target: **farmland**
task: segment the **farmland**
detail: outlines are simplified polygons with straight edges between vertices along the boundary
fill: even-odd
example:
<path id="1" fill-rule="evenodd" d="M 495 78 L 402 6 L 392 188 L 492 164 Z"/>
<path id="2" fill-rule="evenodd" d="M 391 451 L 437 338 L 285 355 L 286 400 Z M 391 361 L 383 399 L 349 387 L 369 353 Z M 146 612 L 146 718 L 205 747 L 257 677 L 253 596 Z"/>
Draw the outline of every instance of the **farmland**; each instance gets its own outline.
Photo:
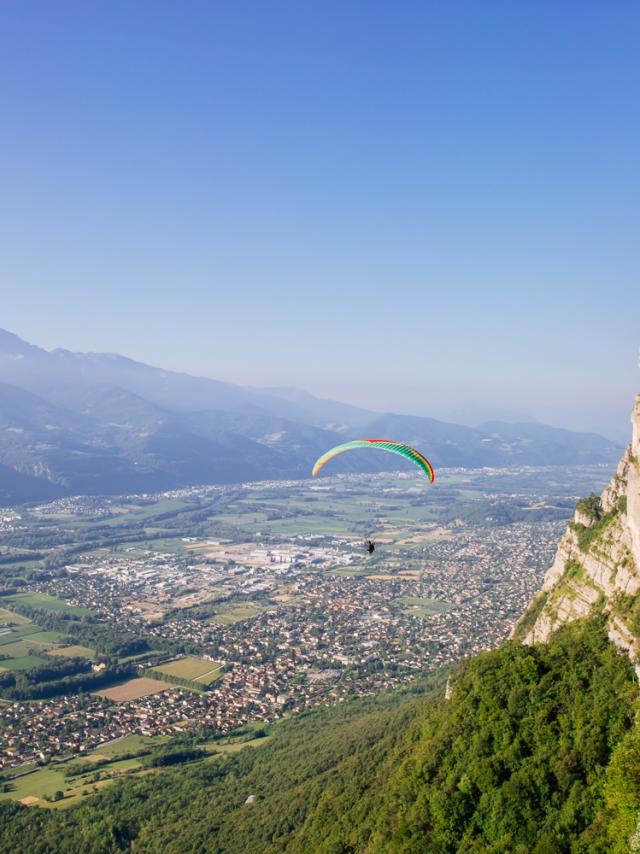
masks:
<path id="1" fill-rule="evenodd" d="M 11 671 L 26 670 L 47 664 L 46 658 L 36 655 L 26 655 L 22 656 L 15 656 L 9 659 L 2 659 L 0 662 L 0 670 Z"/>
<path id="2" fill-rule="evenodd" d="M 96 654 L 94 650 L 82 645 L 65 643 L 65 633 L 58 631 L 44 630 L 28 617 L 3 606 L 0 610 L 0 671 L 10 671 L 25 670 L 46 665 L 48 655 L 58 656 L 94 658 Z M 93 613 L 87 608 L 74 606 L 56 597 L 42 593 L 29 593 L 2 597 L 2 602 L 15 607 L 25 606 L 42 610 L 46 613 L 84 616 Z"/>
<path id="3" fill-rule="evenodd" d="M 40 628 L 29 622 L 14 626 L 9 622 L 0 635 L 0 650 L 4 647 L 8 646 L 30 635 L 33 635 L 41 631 Z"/>
<path id="4" fill-rule="evenodd" d="M 19 593 L 2 597 L 2 602 L 9 605 L 24 606 L 48 611 L 71 614 L 81 616 L 86 616 L 91 615 L 92 611 L 85 607 L 72 605 L 56 597 L 43 593 Z"/>
<path id="5" fill-rule="evenodd" d="M 142 677 L 129 680 L 122 684 L 107 689 L 96 691 L 96 695 L 106 698 L 115 702 L 122 702 L 137 699 L 158 693 L 172 687 L 169 683 L 166 683 L 159 680 Z"/>
<path id="6" fill-rule="evenodd" d="M 81 757 L 74 757 L 47 767 L 32 770 L 16 768 L 5 774 L 4 791 L 0 791 L 0 800 L 12 800 L 21 802 L 24 806 L 35 806 L 58 809 L 65 809 L 78 803 L 86 797 L 126 777 L 163 773 L 161 769 L 149 768 L 146 760 L 166 748 L 170 749 L 171 743 L 169 737 L 131 735 L 101 746 Z M 270 736 L 248 734 L 243 731 L 236 736 L 232 733 L 223 740 L 203 743 L 200 749 L 210 754 L 199 762 L 219 762 L 245 749 L 264 746 L 271 740 Z"/>
<path id="7" fill-rule="evenodd" d="M 91 659 L 95 658 L 96 654 L 94 650 L 82 645 L 75 644 L 73 645 L 63 646 L 55 648 L 49 650 L 47 654 L 53 656 L 81 657 Z"/>
<path id="8" fill-rule="evenodd" d="M 227 604 L 219 608 L 214 618 L 215 622 L 221 625 L 226 625 L 250 619 L 258 615 L 262 609 L 257 603 L 251 603 L 244 602 Z"/>
<path id="9" fill-rule="evenodd" d="M 191 657 L 185 657 L 151 668 L 154 672 L 196 682 L 200 682 L 204 685 L 209 684 L 220 677 L 220 665 L 212 661 Z"/>
<path id="10" fill-rule="evenodd" d="M 39 631 L 38 626 L 33 626 L 34 631 L 27 635 L 21 637 L 20 639 L 0 645 L 0 652 L 1 660 L 5 661 L 9 658 L 47 653 L 55 651 L 57 640 L 62 636 L 58 633 Z"/>
<path id="11" fill-rule="evenodd" d="M 128 736 L 110 744 L 103 745 L 82 757 L 75 757 L 48 767 L 33 770 L 17 768 L 5 775 L 5 791 L 0 792 L 0 800 L 17 800 L 27 806 L 38 806 L 65 808 L 79 802 L 84 797 L 126 775 L 143 772 L 143 757 L 160 748 L 169 740 L 165 737 Z M 56 792 L 62 792 L 62 798 L 54 800 Z"/>
<path id="12" fill-rule="evenodd" d="M 434 614 L 444 613 L 451 607 L 449 603 L 429 598 L 424 598 L 409 596 L 403 596 L 398 601 L 402 604 L 408 606 L 407 613 L 417 617 L 425 617 Z"/>
<path id="13" fill-rule="evenodd" d="M 89 758 L 95 754 L 106 755 L 111 758 L 117 758 L 129 753 L 138 752 L 165 744 L 169 739 L 164 736 L 156 736 L 152 737 L 136 735 L 128 735 L 126 737 L 101 746 L 88 757 Z"/>
<path id="14" fill-rule="evenodd" d="M 0 607 L 0 624 L 7 623 L 11 623 L 16 625 L 27 624 L 30 622 L 28 618 L 22 615 Z"/>

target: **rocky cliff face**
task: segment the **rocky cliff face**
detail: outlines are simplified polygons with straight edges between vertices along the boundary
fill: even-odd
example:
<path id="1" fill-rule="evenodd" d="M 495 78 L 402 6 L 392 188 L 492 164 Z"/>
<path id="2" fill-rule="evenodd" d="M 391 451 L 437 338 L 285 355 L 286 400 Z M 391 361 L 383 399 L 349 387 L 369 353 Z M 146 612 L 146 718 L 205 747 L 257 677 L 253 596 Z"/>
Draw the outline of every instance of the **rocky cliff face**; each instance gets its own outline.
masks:
<path id="1" fill-rule="evenodd" d="M 633 427 L 632 440 L 618 466 L 616 473 L 600 498 L 592 496 L 579 502 L 573 519 L 560 542 L 554 563 L 546 574 L 542 590 L 534 599 L 514 630 L 513 636 L 528 644 L 543 642 L 561 625 L 601 609 L 608 616 L 609 638 L 628 654 L 640 679 L 640 395 L 638 395 L 631 418 Z"/>

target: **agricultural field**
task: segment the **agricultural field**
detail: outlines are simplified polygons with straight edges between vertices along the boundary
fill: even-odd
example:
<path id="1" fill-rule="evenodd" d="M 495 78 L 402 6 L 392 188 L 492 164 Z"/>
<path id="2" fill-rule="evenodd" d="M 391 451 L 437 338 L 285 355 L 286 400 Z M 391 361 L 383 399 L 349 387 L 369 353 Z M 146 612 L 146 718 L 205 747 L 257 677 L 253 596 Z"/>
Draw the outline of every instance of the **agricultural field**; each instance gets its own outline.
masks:
<path id="1" fill-rule="evenodd" d="M 158 501 L 141 504 L 128 501 L 124 499 L 110 505 L 109 514 L 96 517 L 90 515 L 80 516 L 70 511 L 66 511 L 55 513 L 47 512 L 45 513 L 36 509 L 31 511 L 34 519 L 51 520 L 69 522 L 80 528 L 93 526 L 97 523 L 103 526 L 120 526 L 152 518 L 156 515 L 177 512 L 190 506 L 190 502 L 186 500 L 170 498 L 164 498 Z"/>
<path id="2" fill-rule="evenodd" d="M 226 739 L 222 741 L 209 742 L 202 745 L 203 748 L 215 755 L 220 754 L 226 755 L 235 754 L 247 748 L 253 748 L 262 746 L 268 743 L 272 740 L 273 736 L 266 735 L 261 737 L 246 737 Z"/>
<path id="3" fill-rule="evenodd" d="M 38 803 L 46 797 L 52 797 L 56 791 L 64 790 L 65 779 L 62 771 L 58 770 L 59 766 L 53 766 L 37 770 L 31 773 L 11 779 L 8 785 L 8 791 L 0 793 L 0 800 L 17 800 L 27 805 L 33 805 Z"/>
<path id="4" fill-rule="evenodd" d="M 145 757 L 163 747 L 170 739 L 165 736 L 150 736 L 130 735 L 122 739 L 100 746 L 81 757 L 75 757 L 48 767 L 35 769 L 15 768 L 4 773 L 6 791 L 0 791 L 0 800 L 15 800 L 26 806 L 37 806 L 46 808 L 65 809 L 78 803 L 84 798 L 126 777 L 163 773 L 162 769 L 149 769 L 144 766 Z M 270 742 L 271 736 L 255 737 L 244 733 L 237 738 L 231 734 L 223 740 L 204 743 L 200 747 L 211 755 L 199 761 L 206 763 L 224 761 L 225 756 L 235 754 L 246 748 L 256 748 Z"/>
<path id="5" fill-rule="evenodd" d="M 121 702 L 139 699 L 143 697 L 152 695 L 173 687 L 171 684 L 163 682 L 159 680 L 145 677 L 140 677 L 131 679 L 124 683 L 110 688 L 94 692 L 96 695 L 104 697 L 115 702 Z"/>
<path id="6" fill-rule="evenodd" d="M 500 517 L 489 511 L 489 504 L 497 499 L 511 502 L 515 493 L 525 498 L 526 510 L 533 507 L 530 499 L 542 495 L 542 506 L 547 519 L 566 518 L 575 494 L 587 494 L 590 489 L 602 487 L 609 473 L 596 467 L 572 467 L 570 479 L 563 470 L 545 469 L 530 471 L 515 468 L 488 473 L 484 470 L 442 470 L 436 490 L 427 489 L 419 476 L 386 474 L 375 477 L 369 485 L 364 478 L 336 477 L 314 483 L 290 484 L 285 496 L 270 485 L 255 485 L 220 499 L 218 512 L 211 517 L 212 534 L 236 536 L 271 535 L 291 536 L 297 534 L 342 535 L 362 537 L 372 534 L 381 541 L 382 535 L 405 545 L 414 546 L 451 537 L 449 524 L 458 519 L 483 522 L 493 526 L 500 523 Z"/>
<path id="7" fill-rule="evenodd" d="M 185 550 L 185 543 L 179 538 L 171 538 L 149 539 L 147 535 L 161 532 L 161 529 L 153 529 L 149 528 L 145 530 L 145 538 L 141 540 L 133 540 L 119 544 L 112 549 L 113 554 L 125 554 L 133 558 L 139 558 L 147 556 L 155 552 L 162 553 L 179 553 Z"/>
<path id="8" fill-rule="evenodd" d="M 40 628 L 29 621 L 29 622 L 16 626 L 11 626 L 9 631 L 2 630 L 0 637 L 0 652 L 2 652 L 2 647 L 12 644 L 30 635 L 33 635 L 40 632 Z"/>
<path id="9" fill-rule="evenodd" d="M 49 663 L 44 656 L 56 647 L 60 641 L 64 637 L 61 633 L 53 631 L 43 631 L 36 625 L 26 618 L 3 609 L 3 621 L 8 624 L 9 631 L 0 635 L 0 671 L 15 670 L 25 670 L 41 666 Z"/>
<path id="10" fill-rule="evenodd" d="M 427 598 L 422 598 L 410 596 L 404 596 L 397 601 L 402 604 L 408 606 L 406 613 L 412 616 L 423 617 L 446 612 L 451 607 L 449 603 Z"/>
<path id="11" fill-rule="evenodd" d="M 221 677 L 220 664 L 207 660 L 200 659 L 192 656 L 188 656 L 150 668 L 154 671 L 163 674 L 200 683 L 206 685 Z"/>
<path id="12" fill-rule="evenodd" d="M 29 655 L 31 650 L 37 649 L 38 645 L 29 642 L 29 638 L 22 639 L 0 646 L 0 655 L 4 658 L 19 657 Z"/>
<path id="13" fill-rule="evenodd" d="M 16 625 L 22 625 L 27 624 L 31 621 L 27 617 L 16 613 L 4 608 L 0 608 L 0 624 L 9 623 Z"/>
<path id="14" fill-rule="evenodd" d="M 6 608 L 2 608 L 0 614 L 0 671 L 13 670 L 25 670 L 49 664 L 46 656 L 79 656 L 89 658 L 95 658 L 95 651 L 85 646 L 64 644 L 66 636 L 63 632 L 43 630 L 27 617 L 13 612 Z M 32 594 L 20 594 L 23 602 L 29 596 L 29 603 L 37 602 L 45 604 L 38 606 L 59 612 L 73 607 L 54 597 L 38 593 Z M 3 601 L 9 598 L 16 599 L 18 597 L 4 597 Z M 73 609 L 84 611 L 90 613 L 88 609 Z"/>
<path id="15" fill-rule="evenodd" d="M 29 654 L 29 650 L 47 651 L 59 643 L 62 639 L 65 636 L 59 632 L 49 631 L 42 631 L 34 623 L 21 628 L 25 629 L 29 628 L 29 631 L 13 632 L 7 635 L 0 636 L 0 654 L 8 656 Z"/>
<path id="16" fill-rule="evenodd" d="M 71 605 L 58 598 L 45 593 L 33 592 L 27 593 L 18 593 L 2 597 L 2 602 L 7 604 L 22 605 L 40 609 L 48 611 L 71 614 L 79 616 L 88 616 L 92 614 L 91 610 L 84 607 Z"/>
<path id="17" fill-rule="evenodd" d="M 225 603 L 216 614 L 212 621 L 221 625 L 226 625 L 250 619 L 260 614 L 263 609 L 254 602 L 235 602 L 230 603 Z"/>
<path id="18" fill-rule="evenodd" d="M 7 670 L 13 671 L 22 670 L 27 670 L 36 667 L 42 666 L 48 663 L 44 657 L 37 655 L 27 655 L 23 656 L 13 657 L 9 659 L 4 659 L 0 660 L 0 670 L 6 671 Z"/>
<path id="19" fill-rule="evenodd" d="M 72 644 L 74 645 L 62 646 L 48 650 L 47 654 L 51 656 L 80 657 L 90 659 L 94 659 L 96 656 L 95 650 L 89 648 L 78 644 Z"/>
<path id="20" fill-rule="evenodd" d="M 98 755 L 105 755 L 111 758 L 117 758 L 123 755 L 141 751 L 145 749 L 152 749 L 166 743 L 170 739 L 166 736 L 145 736 L 132 734 L 107 744 L 102 745 L 86 757 L 91 760 L 93 754 Z"/>
<path id="21" fill-rule="evenodd" d="M 163 539 L 151 540 L 147 543 L 149 550 L 159 552 L 180 553 L 185 550 L 185 544 L 181 538 L 167 538 Z"/>
<path id="22" fill-rule="evenodd" d="M 24 635 L 19 639 L 5 643 L 0 645 L 0 655 L 9 657 L 27 655 L 32 651 L 45 653 L 54 648 L 57 642 L 62 635 L 56 632 L 48 632 L 40 631 L 37 626 L 33 626 L 34 631 L 28 635 Z"/>
<path id="23" fill-rule="evenodd" d="M 224 677 L 224 670 L 219 666 L 198 677 L 194 682 L 201 684 L 206 687 L 209 687 Z"/>
<path id="24" fill-rule="evenodd" d="M 66 761 L 26 773 L 24 766 L 3 773 L 8 790 L 0 793 L 0 800 L 16 800 L 27 806 L 38 806 L 50 808 L 65 808 L 79 802 L 85 796 L 112 783 L 124 775 L 137 772 L 148 773 L 142 770 L 142 760 L 136 757 L 120 759 L 133 753 L 149 753 L 163 746 L 170 739 L 162 736 L 151 737 L 132 735 L 112 743 L 101 746 L 81 757 L 74 757 Z M 54 800 L 55 792 L 63 792 L 61 800 Z M 70 774 L 72 770 L 80 769 L 80 773 Z"/>
<path id="25" fill-rule="evenodd" d="M 327 574 L 343 577 L 363 577 L 372 575 L 376 573 L 376 569 L 375 565 L 357 564 L 351 566 L 339 567 L 335 569 L 331 569 Z"/>

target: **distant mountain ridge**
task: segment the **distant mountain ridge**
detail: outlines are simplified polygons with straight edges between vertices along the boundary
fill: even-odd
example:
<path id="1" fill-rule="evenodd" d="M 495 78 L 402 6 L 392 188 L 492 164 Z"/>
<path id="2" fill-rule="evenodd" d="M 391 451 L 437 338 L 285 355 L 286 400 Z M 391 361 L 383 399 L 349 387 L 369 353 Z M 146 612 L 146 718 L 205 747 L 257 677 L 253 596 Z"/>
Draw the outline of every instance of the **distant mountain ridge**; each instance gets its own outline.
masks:
<path id="1" fill-rule="evenodd" d="M 315 458 L 334 443 L 362 436 L 396 437 L 420 447 L 436 466 L 503 466 L 513 464 L 612 464 L 620 457 L 621 447 L 597 434 L 577 433 L 532 422 L 517 424 L 494 422 L 476 428 L 413 416 L 376 413 L 288 388 L 254 389 L 153 367 L 116 354 L 76 353 L 62 349 L 49 351 L 28 343 L 8 331 L 0 330 L 0 468 L 0 505 L 74 494 L 106 494 L 160 490 L 195 484 L 307 477 Z M 400 464 L 386 455 L 348 454 L 332 463 L 332 472 L 393 470 Z"/>

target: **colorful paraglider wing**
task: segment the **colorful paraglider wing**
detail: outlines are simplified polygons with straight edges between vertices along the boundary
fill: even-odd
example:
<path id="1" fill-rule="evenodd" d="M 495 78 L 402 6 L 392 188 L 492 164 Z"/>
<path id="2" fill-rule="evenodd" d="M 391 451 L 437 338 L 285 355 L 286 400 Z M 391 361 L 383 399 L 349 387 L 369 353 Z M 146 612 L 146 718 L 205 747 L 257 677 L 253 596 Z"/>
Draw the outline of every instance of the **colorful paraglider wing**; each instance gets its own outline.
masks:
<path id="1" fill-rule="evenodd" d="M 327 452 L 317 460 L 313 468 L 312 475 L 316 476 L 325 464 L 334 457 L 344 452 L 357 448 L 376 448 L 400 455 L 410 460 L 425 472 L 431 484 L 435 479 L 434 469 L 428 460 L 417 450 L 405 444 L 391 440 L 375 439 L 363 439 L 355 440 L 338 445 Z"/>

